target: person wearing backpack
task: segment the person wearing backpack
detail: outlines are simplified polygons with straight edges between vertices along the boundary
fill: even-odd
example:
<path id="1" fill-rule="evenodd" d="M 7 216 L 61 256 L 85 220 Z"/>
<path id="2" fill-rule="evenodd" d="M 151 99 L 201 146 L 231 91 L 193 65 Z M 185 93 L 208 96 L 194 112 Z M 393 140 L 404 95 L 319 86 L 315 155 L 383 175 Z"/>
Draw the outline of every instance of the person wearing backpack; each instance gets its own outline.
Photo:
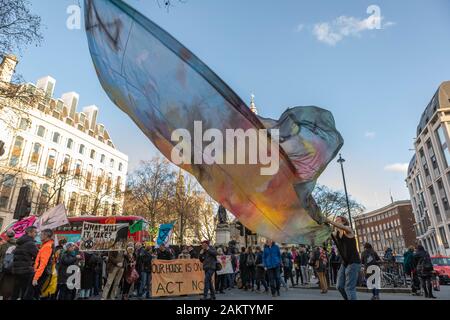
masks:
<path id="1" fill-rule="evenodd" d="M 250 291 L 254 291 L 255 282 L 256 278 L 256 256 L 251 247 L 248 247 L 246 255 L 247 255 L 246 259 L 247 275 L 247 288 L 252 290 Z"/>
<path id="2" fill-rule="evenodd" d="M 8 300 L 12 297 L 14 285 L 14 278 L 12 274 L 12 269 L 14 257 L 14 251 L 16 247 L 15 233 L 12 231 L 8 231 L 6 234 L 6 241 L 0 247 L 0 296 L 2 296 L 4 300 Z"/>
<path id="3" fill-rule="evenodd" d="M 366 277 L 366 279 L 371 275 L 367 273 L 367 269 L 371 266 L 374 265 L 378 265 L 381 260 L 380 258 L 370 243 L 365 243 L 364 246 L 364 250 L 361 254 L 361 262 L 364 266 Z M 372 292 L 373 296 L 372 295 L 372 300 L 379 300 L 379 289 L 377 288 L 373 288 Z"/>
<path id="4" fill-rule="evenodd" d="M 417 273 L 420 279 L 421 285 L 424 291 L 425 298 L 429 298 L 436 299 L 436 298 L 433 294 L 432 281 L 431 281 L 433 274 L 433 265 L 429 254 L 422 245 L 417 245 L 416 250 L 414 254 L 414 261 L 416 268 Z"/>
<path id="5" fill-rule="evenodd" d="M 283 252 L 281 256 L 284 277 L 286 284 L 287 287 L 289 285 L 287 284 L 289 279 L 291 280 L 291 287 L 294 287 L 294 282 L 292 270 L 293 270 L 293 258 L 291 253 L 290 253 L 288 248 L 286 247 Z"/>

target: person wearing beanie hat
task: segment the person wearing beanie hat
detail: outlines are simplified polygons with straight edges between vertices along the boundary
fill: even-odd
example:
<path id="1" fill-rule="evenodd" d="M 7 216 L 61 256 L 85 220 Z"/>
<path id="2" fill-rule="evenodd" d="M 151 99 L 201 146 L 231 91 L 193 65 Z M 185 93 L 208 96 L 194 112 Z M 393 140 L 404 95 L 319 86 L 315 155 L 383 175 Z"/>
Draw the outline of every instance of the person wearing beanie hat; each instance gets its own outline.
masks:
<path id="1" fill-rule="evenodd" d="M 203 263 L 203 268 L 205 273 L 204 288 L 204 295 L 202 299 L 203 300 L 215 300 L 215 292 L 214 287 L 212 281 L 212 277 L 216 271 L 217 259 L 217 253 L 214 247 L 210 246 L 210 243 L 207 239 L 202 242 L 202 249 L 200 252 L 199 260 Z M 210 298 L 208 299 L 208 292 L 210 292 Z"/>

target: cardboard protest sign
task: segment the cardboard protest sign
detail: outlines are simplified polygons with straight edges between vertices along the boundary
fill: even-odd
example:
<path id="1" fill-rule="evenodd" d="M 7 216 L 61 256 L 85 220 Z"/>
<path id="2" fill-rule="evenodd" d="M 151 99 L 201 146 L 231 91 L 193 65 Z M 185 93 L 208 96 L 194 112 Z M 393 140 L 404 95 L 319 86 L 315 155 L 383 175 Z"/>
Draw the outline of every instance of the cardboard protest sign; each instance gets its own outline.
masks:
<path id="1" fill-rule="evenodd" d="M 217 256 L 217 258 L 218 262 L 222 265 L 222 269 L 218 271 L 216 271 L 217 273 L 217 275 L 230 274 L 234 274 L 231 259 L 231 255 L 223 255 L 221 256 Z"/>
<path id="2" fill-rule="evenodd" d="M 197 259 L 180 259 L 178 260 L 153 260 L 152 265 L 152 297 L 176 296 L 185 295 L 202 294 L 204 287 L 204 274 L 201 262 Z"/>
<path id="3" fill-rule="evenodd" d="M 80 251 L 121 251 L 125 250 L 128 236 L 128 224 L 99 224 L 83 222 L 83 226 L 81 236 Z"/>

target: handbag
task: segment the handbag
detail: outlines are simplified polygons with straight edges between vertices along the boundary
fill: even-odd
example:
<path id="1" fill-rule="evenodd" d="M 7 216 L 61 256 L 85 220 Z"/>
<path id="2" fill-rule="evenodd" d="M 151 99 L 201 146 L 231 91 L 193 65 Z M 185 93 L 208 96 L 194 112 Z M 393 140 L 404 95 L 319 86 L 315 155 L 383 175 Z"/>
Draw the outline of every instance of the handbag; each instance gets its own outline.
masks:
<path id="1" fill-rule="evenodd" d="M 135 268 L 133 267 L 129 273 L 126 278 L 127 283 L 130 284 L 134 283 L 135 282 L 139 279 L 139 274 Z"/>

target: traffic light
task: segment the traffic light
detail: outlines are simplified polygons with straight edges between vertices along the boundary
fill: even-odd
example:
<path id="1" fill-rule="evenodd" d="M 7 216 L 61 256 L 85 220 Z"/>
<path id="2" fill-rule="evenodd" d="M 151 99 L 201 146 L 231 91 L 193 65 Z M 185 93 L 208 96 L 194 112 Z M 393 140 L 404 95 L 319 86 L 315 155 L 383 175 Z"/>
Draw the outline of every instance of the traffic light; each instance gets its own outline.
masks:
<path id="1" fill-rule="evenodd" d="M 24 186 L 20 188 L 18 199 L 16 205 L 13 218 L 19 220 L 24 218 L 30 215 L 31 211 L 31 202 L 28 200 L 30 192 L 30 187 L 28 186 Z"/>

